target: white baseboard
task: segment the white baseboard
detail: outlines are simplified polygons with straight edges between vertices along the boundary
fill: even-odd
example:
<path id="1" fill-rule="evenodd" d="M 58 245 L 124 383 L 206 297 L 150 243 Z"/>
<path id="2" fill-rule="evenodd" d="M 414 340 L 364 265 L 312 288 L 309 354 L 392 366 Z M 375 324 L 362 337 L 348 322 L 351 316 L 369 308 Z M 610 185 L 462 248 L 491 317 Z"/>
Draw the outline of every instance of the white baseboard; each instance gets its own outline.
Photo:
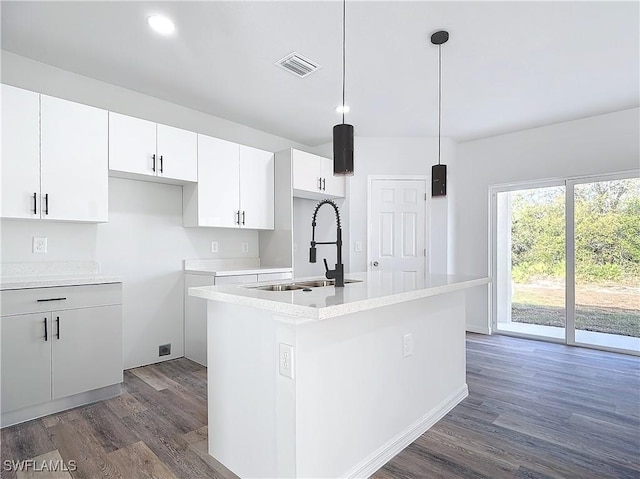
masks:
<path id="1" fill-rule="evenodd" d="M 35 419 L 72 408 L 91 403 L 112 398 L 118 396 L 121 392 L 121 383 L 90 391 L 54 400 L 17 410 L 2 413 L 0 421 L 0 427 L 6 427 L 30 420 Z"/>
<path id="2" fill-rule="evenodd" d="M 429 429 L 449 412 L 464 399 L 468 396 L 468 388 L 466 384 L 443 401 L 405 431 L 392 439 L 373 453 L 344 476 L 350 478 L 368 478 L 395 456 Z"/>
<path id="3" fill-rule="evenodd" d="M 466 327 L 466 331 L 469 332 L 487 335 L 491 335 L 491 330 L 487 327 L 481 327 L 477 326 L 467 325 Z"/>

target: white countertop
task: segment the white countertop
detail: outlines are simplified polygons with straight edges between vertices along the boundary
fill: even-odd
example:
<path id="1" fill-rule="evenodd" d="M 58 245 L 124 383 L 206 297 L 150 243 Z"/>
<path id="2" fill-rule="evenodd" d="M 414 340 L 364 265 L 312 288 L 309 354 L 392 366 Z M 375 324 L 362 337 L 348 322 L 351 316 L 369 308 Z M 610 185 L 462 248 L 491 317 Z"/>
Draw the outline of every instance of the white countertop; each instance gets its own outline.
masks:
<path id="1" fill-rule="evenodd" d="M 346 284 L 344 288 L 336 288 L 332 286 L 314 288 L 309 292 L 298 290 L 276 292 L 256 289 L 261 284 L 275 284 L 275 282 L 241 285 L 212 286 L 189 288 L 189 295 L 206 299 L 254 307 L 289 316 L 319 320 L 326 319 L 352 313 L 460 290 L 489 283 L 490 279 L 486 277 L 455 275 L 430 275 L 423 279 L 419 279 L 416 284 L 407 284 L 404 276 L 400 273 L 373 272 L 348 274 L 344 278 L 363 281 Z M 320 278 L 307 278 L 291 281 L 280 281 L 276 283 L 284 283 L 311 280 Z"/>
<path id="2" fill-rule="evenodd" d="M 52 287 L 89 285 L 111 283 L 118 283 L 122 282 L 121 278 L 112 276 L 105 276 L 97 274 L 71 274 L 67 275 L 60 275 L 20 276 L 3 276 L 0 280 L 0 290 L 26 289 Z"/>
<path id="3" fill-rule="evenodd" d="M 245 268 L 226 270 L 221 270 L 218 268 L 210 268 L 204 267 L 202 268 L 193 268 L 185 269 L 184 272 L 188 274 L 196 274 L 214 276 L 227 276 L 250 275 L 260 274 L 279 273 L 292 273 L 292 268 L 264 267 Z"/>

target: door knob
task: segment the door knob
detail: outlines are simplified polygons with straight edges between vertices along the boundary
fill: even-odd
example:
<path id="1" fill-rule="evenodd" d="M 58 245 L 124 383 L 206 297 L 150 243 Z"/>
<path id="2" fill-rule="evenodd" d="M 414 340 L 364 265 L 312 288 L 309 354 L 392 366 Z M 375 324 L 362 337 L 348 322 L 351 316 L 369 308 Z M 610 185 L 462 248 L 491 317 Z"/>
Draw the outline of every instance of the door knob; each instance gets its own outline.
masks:
<path id="1" fill-rule="evenodd" d="M 374 267 L 378 267 L 379 264 L 378 261 L 373 261 L 372 264 Z"/>

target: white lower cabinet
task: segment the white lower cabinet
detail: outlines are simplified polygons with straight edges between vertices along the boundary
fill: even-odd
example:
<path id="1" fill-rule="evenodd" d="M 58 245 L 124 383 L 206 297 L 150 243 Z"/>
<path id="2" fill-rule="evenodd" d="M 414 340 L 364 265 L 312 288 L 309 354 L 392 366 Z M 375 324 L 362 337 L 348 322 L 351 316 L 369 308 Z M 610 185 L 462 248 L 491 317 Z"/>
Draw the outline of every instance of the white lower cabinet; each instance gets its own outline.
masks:
<path id="1" fill-rule="evenodd" d="M 2 426 L 13 424 L 103 398 L 102 393 L 113 395 L 113 391 L 103 389 L 121 383 L 123 378 L 122 355 L 122 312 L 120 283 L 99 285 L 2 291 L 1 344 L 1 400 Z"/>
<path id="2" fill-rule="evenodd" d="M 207 365 L 207 301 L 197 297 L 189 296 L 188 291 L 190 287 L 212 286 L 217 285 L 247 284 L 262 281 L 275 281 L 292 279 L 292 272 L 283 272 L 279 273 L 270 273 L 216 276 L 201 274 L 185 274 L 185 357 L 205 366 Z"/>
<path id="3" fill-rule="evenodd" d="M 10 411 L 41 403 L 51 399 L 51 314 L 34 313 L 34 314 L 17 315 L 2 317 L 1 360 L 2 367 L 1 376 L 1 402 L 2 412 Z"/>

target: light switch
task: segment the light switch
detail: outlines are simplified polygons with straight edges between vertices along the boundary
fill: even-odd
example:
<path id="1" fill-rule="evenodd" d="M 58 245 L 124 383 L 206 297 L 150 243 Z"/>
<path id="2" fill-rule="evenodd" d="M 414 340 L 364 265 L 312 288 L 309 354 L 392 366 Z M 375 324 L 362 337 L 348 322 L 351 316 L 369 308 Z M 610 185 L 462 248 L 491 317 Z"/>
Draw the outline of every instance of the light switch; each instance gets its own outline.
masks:
<path id="1" fill-rule="evenodd" d="M 355 241 L 354 244 L 354 251 L 357 252 L 362 252 L 363 250 L 363 246 L 362 241 Z"/>

